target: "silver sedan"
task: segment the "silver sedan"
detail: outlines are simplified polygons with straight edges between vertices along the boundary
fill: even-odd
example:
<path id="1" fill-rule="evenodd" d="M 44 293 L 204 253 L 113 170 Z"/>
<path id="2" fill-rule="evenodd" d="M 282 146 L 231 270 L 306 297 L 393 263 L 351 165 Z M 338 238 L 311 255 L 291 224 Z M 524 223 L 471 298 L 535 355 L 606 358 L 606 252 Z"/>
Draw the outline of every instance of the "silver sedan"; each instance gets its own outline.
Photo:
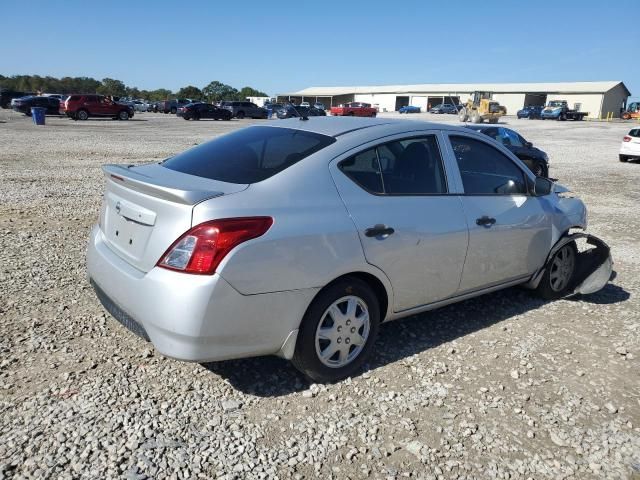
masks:
<path id="1" fill-rule="evenodd" d="M 106 188 L 99 221 L 91 233 L 87 256 L 88 273 L 100 301 L 116 319 L 153 344 L 162 354 L 181 360 L 203 362 L 275 353 L 292 361 L 299 370 L 318 383 L 334 381 L 355 374 L 371 352 L 381 323 L 519 284 L 536 290 L 543 298 L 552 299 L 578 292 L 589 293 L 604 287 L 611 273 L 611 257 L 604 241 L 577 231 L 586 229 L 586 210 L 581 200 L 568 196 L 566 189 L 546 179 L 536 178 L 518 158 L 494 140 L 468 129 L 429 123 L 380 119 L 313 117 L 245 128 L 217 138 L 159 163 L 137 166 L 105 165 Z M 584 238 L 592 247 L 580 252 L 575 243 Z"/>

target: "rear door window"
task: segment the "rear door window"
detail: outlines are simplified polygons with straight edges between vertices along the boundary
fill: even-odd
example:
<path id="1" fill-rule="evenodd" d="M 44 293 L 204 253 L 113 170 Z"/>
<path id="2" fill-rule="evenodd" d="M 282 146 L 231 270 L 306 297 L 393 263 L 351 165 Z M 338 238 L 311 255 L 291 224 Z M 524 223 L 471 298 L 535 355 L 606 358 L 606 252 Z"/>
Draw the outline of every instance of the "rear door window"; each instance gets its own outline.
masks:
<path id="1" fill-rule="evenodd" d="M 335 142 L 335 138 L 315 133 L 291 129 L 275 127 L 256 126 L 236 131 L 203 144 L 164 161 L 162 165 L 167 168 L 187 174 L 235 184 L 250 184 L 265 180 Z"/>
<path id="2" fill-rule="evenodd" d="M 382 181 L 382 177 L 375 148 L 373 148 L 357 154 L 340 163 L 339 168 L 344 174 L 361 187 L 370 192 L 380 194 L 384 193 Z"/>
<path id="3" fill-rule="evenodd" d="M 340 163 L 339 168 L 352 180 L 360 186 L 371 193 L 380 193 L 390 195 L 435 195 L 448 193 L 442 159 L 436 138 L 433 134 L 423 137 L 411 138 L 390 142 L 360 153 Z"/>

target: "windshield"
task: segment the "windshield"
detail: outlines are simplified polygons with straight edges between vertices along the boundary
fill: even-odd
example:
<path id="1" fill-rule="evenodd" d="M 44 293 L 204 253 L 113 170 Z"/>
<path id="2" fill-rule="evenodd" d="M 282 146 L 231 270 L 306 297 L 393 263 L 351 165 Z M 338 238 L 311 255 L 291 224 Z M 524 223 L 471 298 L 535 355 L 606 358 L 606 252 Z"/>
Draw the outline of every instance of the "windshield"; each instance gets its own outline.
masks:
<path id="1" fill-rule="evenodd" d="M 561 101 L 550 101 L 548 104 L 549 107 L 561 107 L 563 106 L 563 102 Z"/>
<path id="2" fill-rule="evenodd" d="M 247 184 L 259 182 L 271 177 L 336 141 L 333 137 L 294 129 L 275 127 L 256 126 L 240 130 L 217 138 L 166 160 L 162 163 L 164 167 L 187 174 L 230 183 Z"/>

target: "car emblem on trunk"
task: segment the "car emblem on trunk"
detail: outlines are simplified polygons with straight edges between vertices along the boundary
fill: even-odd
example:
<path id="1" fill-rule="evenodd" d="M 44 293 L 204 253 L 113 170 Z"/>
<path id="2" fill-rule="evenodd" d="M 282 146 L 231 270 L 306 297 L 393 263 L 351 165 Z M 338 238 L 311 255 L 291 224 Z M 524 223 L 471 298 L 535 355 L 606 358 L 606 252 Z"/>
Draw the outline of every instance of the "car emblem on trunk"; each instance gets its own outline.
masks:
<path id="1" fill-rule="evenodd" d="M 119 201 L 116 204 L 115 209 L 118 214 L 120 214 L 121 209 L 121 205 Z"/>

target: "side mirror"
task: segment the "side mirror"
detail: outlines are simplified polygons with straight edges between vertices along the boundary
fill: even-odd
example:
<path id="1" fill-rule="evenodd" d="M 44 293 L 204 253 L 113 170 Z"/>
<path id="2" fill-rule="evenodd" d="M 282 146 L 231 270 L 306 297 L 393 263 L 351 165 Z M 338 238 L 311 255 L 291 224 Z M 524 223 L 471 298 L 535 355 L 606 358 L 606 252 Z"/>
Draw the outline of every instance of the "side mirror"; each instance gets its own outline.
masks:
<path id="1" fill-rule="evenodd" d="M 527 141 L 526 143 L 525 141 L 525 147 L 529 148 L 533 147 L 533 146 L 532 142 Z"/>
<path id="2" fill-rule="evenodd" d="M 553 184 L 549 179 L 542 177 L 536 177 L 534 188 L 534 192 L 535 196 L 544 196 L 550 194 L 552 190 Z"/>

